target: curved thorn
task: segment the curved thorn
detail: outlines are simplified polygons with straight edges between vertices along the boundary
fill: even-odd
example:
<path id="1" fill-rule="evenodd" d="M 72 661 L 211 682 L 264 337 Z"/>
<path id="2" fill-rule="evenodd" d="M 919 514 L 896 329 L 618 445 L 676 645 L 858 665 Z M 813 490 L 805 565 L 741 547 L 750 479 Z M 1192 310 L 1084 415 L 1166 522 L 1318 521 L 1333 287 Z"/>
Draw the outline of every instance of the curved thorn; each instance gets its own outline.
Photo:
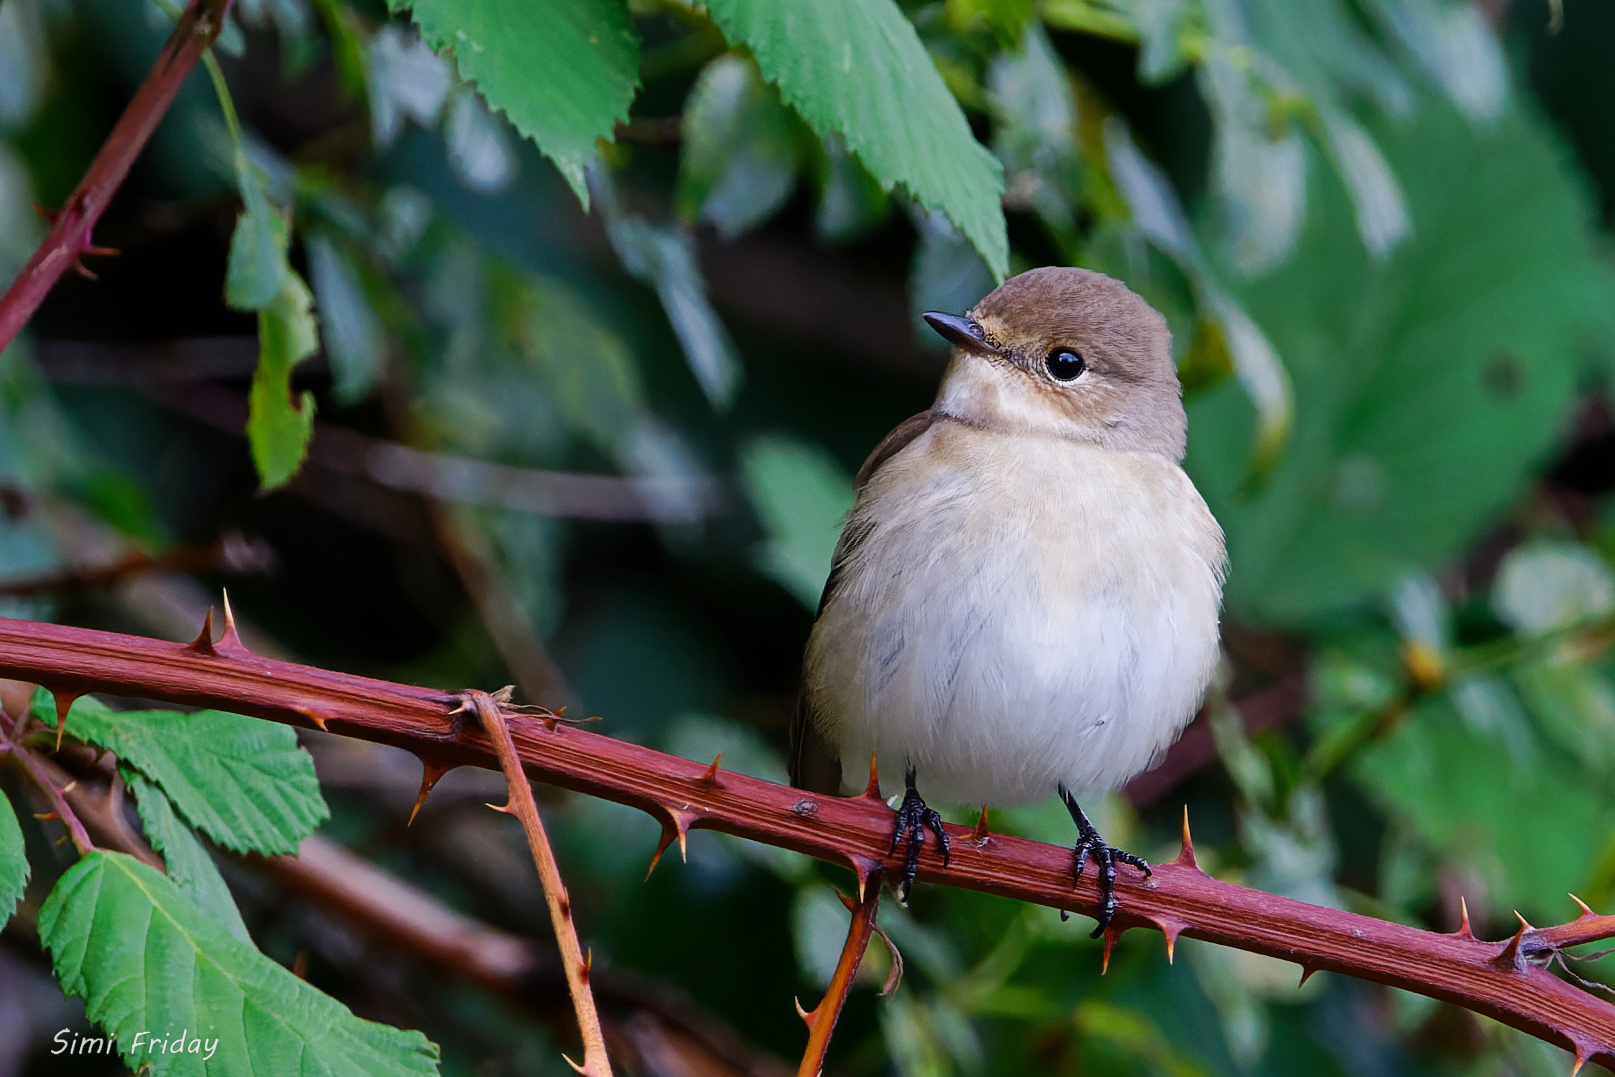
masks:
<path id="1" fill-rule="evenodd" d="M 1520 963 L 1520 947 L 1525 933 L 1531 929 L 1531 925 L 1515 909 L 1515 914 L 1521 925 L 1498 956 L 1499 962 L 1518 968 Z"/>
<path id="2" fill-rule="evenodd" d="M 813 1011 L 804 1010 L 800 1003 L 799 998 L 793 996 L 793 1004 L 798 1015 L 810 1029 L 813 1027 L 814 1019 L 817 1012 L 817 1008 Z"/>
<path id="3" fill-rule="evenodd" d="M 574 1061 L 566 1054 L 562 1052 L 562 1057 L 573 1070 L 579 1074 L 589 1077 L 586 1069 Z"/>
<path id="4" fill-rule="evenodd" d="M 508 803 L 504 805 L 499 805 L 487 802 L 486 806 L 495 811 L 504 814 L 513 814 L 512 808 Z"/>
<path id="5" fill-rule="evenodd" d="M 985 845 L 989 839 L 990 835 L 988 823 L 988 805 L 983 805 L 977 822 L 970 839 L 973 844 L 979 847 Z"/>
<path id="6" fill-rule="evenodd" d="M 857 879 L 858 889 L 858 899 L 861 904 L 865 899 L 866 885 L 872 872 L 878 864 L 857 856 L 849 855 L 848 859 Z"/>
<path id="7" fill-rule="evenodd" d="M 221 653 L 226 652 L 237 654 L 246 654 L 250 653 L 241 640 L 227 589 L 223 589 L 222 594 L 222 601 L 224 612 L 225 624 L 223 633 L 216 646 Z"/>
<path id="8" fill-rule="evenodd" d="M 1124 929 L 1108 924 L 1103 931 L 1103 937 L 1104 941 L 1102 958 L 1101 975 L 1106 975 L 1114 945 Z"/>
<path id="9" fill-rule="evenodd" d="M 723 753 L 719 751 L 700 779 L 702 783 L 715 786 L 718 785 L 718 780 L 719 768 Z"/>
<path id="10" fill-rule="evenodd" d="M 438 764 L 422 759 L 423 772 L 418 794 L 406 823 L 406 827 L 412 824 L 424 802 L 437 783 L 452 767 L 448 765 Z"/>
<path id="11" fill-rule="evenodd" d="M 884 798 L 881 796 L 878 777 L 877 760 L 876 752 L 872 750 L 870 760 L 870 769 L 868 782 L 861 796 L 878 801 L 884 802 Z"/>
<path id="12" fill-rule="evenodd" d="M 1300 979 L 1297 985 L 1297 990 L 1305 986 L 1308 981 L 1318 970 L 1316 966 L 1301 964 L 1302 969 Z"/>
<path id="13" fill-rule="evenodd" d="M 1183 808 L 1182 819 L 1182 844 L 1180 854 L 1175 863 L 1200 871 L 1193 846 L 1188 813 L 1188 808 L 1186 803 Z"/>
<path id="14" fill-rule="evenodd" d="M 325 718 L 310 708 L 299 706 L 291 708 L 306 718 L 321 732 L 329 732 Z"/>
<path id="15" fill-rule="evenodd" d="M 53 695 L 57 716 L 57 721 L 55 751 L 60 751 L 70 708 L 82 693 L 75 693 L 71 694 L 61 691 L 54 691 Z"/>
<path id="16" fill-rule="evenodd" d="M 1461 918 L 1460 927 L 1452 934 L 1471 939 L 1475 938 L 1472 929 L 1468 911 L 1466 898 L 1460 897 Z"/>
<path id="17" fill-rule="evenodd" d="M 1568 896 L 1582 911 L 1578 919 L 1595 918 L 1597 914 L 1590 908 L 1591 907 L 1576 895 L 1572 893 Z"/>
<path id="18" fill-rule="evenodd" d="M 669 822 L 664 822 L 661 837 L 657 848 L 647 869 L 645 879 L 648 880 L 667 849 L 676 838 L 676 828 Z"/>
<path id="19" fill-rule="evenodd" d="M 186 651 L 207 656 L 217 656 L 213 643 L 212 634 L 213 608 L 210 606 L 205 617 L 204 622 L 196 639 L 185 647 Z"/>
<path id="20" fill-rule="evenodd" d="M 1179 936 L 1187 925 L 1182 921 L 1168 917 L 1151 917 L 1151 922 L 1162 932 L 1165 942 L 1167 958 L 1170 964 L 1174 963 L 1175 949 L 1175 944 Z"/>

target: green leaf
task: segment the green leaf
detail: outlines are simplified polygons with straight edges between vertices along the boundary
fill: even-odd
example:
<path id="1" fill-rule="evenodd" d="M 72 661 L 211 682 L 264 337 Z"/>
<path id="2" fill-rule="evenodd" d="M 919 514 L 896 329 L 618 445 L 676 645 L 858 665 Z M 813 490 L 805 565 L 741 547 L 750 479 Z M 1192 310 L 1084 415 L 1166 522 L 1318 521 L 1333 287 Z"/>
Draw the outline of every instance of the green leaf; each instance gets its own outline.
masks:
<path id="1" fill-rule="evenodd" d="M 763 222 L 786 202 L 795 186 L 798 154 L 795 122 L 775 90 L 763 83 L 754 63 L 726 54 L 706 65 L 685 102 L 677 206 L 683 217 L 712 223 L 722 238 L 731 239 Z"/>
<path id="2" fill-rule="evenodd" d="M 1424 844 L 1447 860 L 1475 869 L 1485 880 L 1495 908 L 1517 908 L 1535 923 L 1559 910 L 1566 892 L 1582 892 L 1608 834 L 1608 822 L 1615 804 L 1604 782 L 1564 759 L 1532 767 L 1501 747 L 1495 737 L 1473 729 L 1455 713 L 1449 700 L 1443 695 L 1421 703 L 1391 735 L 1367 748 L 1353 765 L 1352 774 L 1378 804 L 1396 818 L 1407 820 Z"/>
<path id="3" fill-rule="evenodd" d="M 259 312 L 260 356 L 249 391 L 249 415 L 246 430 L 252 454 L 264 490 L 272 489 L 292 479 L 303 462 L 313 430 L 315 405 L 312 393 L 306 391 L 295 399 L 289 386 L 294 365 L 316 352 L 319 342 L 315 319 L 311 310 L 312 298 L 306 285 L 294 271 L 288 271 L 284 286 L 271 304 Z"/>
<path id="4" fill-rule="evenodd" d="M 759 569 L 782 585 L 809 609 L 815 609 L 830 569 L 836 542 L 855 497 L 851 481 L 823 451 L 779 437 L 758 438 L 744 449 L 741 460 L 743 481 L 748 495 L 769 536 L 755 556 Z"/>
<path id="5" fill-rule="evenodd" d="M 97 850 L 86 855 L 62 877 L 40 910 L 39 931 L 64 992 L 84 998 L 87 1015 L 116 1040 L 119 1053 L 132 1070 L 148 1065 L 152 1074 L 327 1074 L 336 1077 L 438 1073 L 437 1050 L 422 1034 L 365 1021 L 254 949 L 233 938 L 189 901 L 168 878 L 127 855 Z"/>
<path id="6" fill-rule="evenodd" d="M 0 928 L 6 924 L 23 894 L 30 875 L 30 867 L 25 854 L 24 840 L 16 814 L 8 798 L 0 792 Z"/>
<path id="7" fill-rule="evenodd" d="M 178 818 L 170 801 L 158 787 L 130 767 L 124 766 L 122 770 L 127 785 L 136 797 L 144 832 L 153 847 L 163 856 L 168 875 L 185 895 L 242 943 L 253 944 L 235 901 L 212 859 L 192 830 Z"/>
<path id="8" fill-rule="evenodd" d="M 224 848 L 268 854 L 290 853 L 329 816 L 310 757 L 298 746 L 294 731 L 284 725 L 213 710 L 185 714 L 169 711 L 115 711 L 88 695 L 75 700 L 69 712 L 66 734 L 110 751 L 158 785 L 188 822 Z M 33 715 L 54 729 L 56 718 L 51 695 L 41 688 L 33 699 Z"/>
<path id="9" fill-rule="evenodd" d="M 234 231 L 228 258 L 225 288 L 226 301 L 233 308 L 245 311 L 261 310 L 275 300 L 284 287 L 289 269 L 287 261 L 288 228 L 285 218 L 269 205 L 262 181 L 239 153 L 237 163 L 238 182 L 244 205 Z"/>
<path id="10" fill-rule="evenodd" d="M 892 0 L 710 0 L 708 11 L 730 42 L 749 47 L 765 79 L 778 85 L 783 97 L 821 137 L 841 131 L 849 147 L 887 191 L 899 183 L 926 209 L 942 211 L 975 247 L 999 280 L 1008 268 L 1008 243 L 1000 199 L 1003 192 L 1002 168 L 975 136 L 914 29 Z"/>
<path id="11" fill-rule="evenodd" d="M 1399 575 L 1427 567 L 1467 546 L 1525 488 L 1535 468 L 1558 442 L 1587 344 L 1615 348 L 1608 300 L 1610 277 L 1590 250 L 1585 212 L 1556 146 L 1518 114 L 1480 131 L 1438 100 L 1405 122 L 1373 131 L 1407 192 L 1413 231 L 1383 262 L 1371 257 L 1358 239 L 1354 205 L 1328 171 L 1315 170 L 1312 207 L 1293 261 L 1282 271 L 1238 289 L 1238 299 L 1284 358 L 1295 393 L 1294 439 L 1265 482 L 1253 490 L 1242 479 L 1252 445 L 1253 407 L 1233 385 L 1216 386 L 1189 401 L 1189 471 L 1226 530 L 1231 560 L 1227 603 L 1234 617 L 1271 623 L 1302 623 L 1382 595 Z"/>
<path id="12" fill-rule="evenodd" d="M 604 325 L 575 291 L 558 281 L 540 277 L 529 281 L 522 342 L 531 348 L 530 357 L 541 367 L 565 423 L 608 453 L 616 454 L 643 412 L 643 393 L 631 352 L 621 338 Z"/>
<path id="13" fill-rule="evenodd" d="M 625 120 L 638 83 L 638 43 L 626 4 L 619 0 L 548 0 L 542 3 L 500 0 L 388 0 L 394 11 L 410 8 L 425 40 L 438 50 L 453 50 L 461 78 L 474 83 L 492 108 L 504 111 L 515 127 L 552 160 L 587 209 L 589 199 L 583 171 L 598 138 L 611 139 L 616 123 Z"/>

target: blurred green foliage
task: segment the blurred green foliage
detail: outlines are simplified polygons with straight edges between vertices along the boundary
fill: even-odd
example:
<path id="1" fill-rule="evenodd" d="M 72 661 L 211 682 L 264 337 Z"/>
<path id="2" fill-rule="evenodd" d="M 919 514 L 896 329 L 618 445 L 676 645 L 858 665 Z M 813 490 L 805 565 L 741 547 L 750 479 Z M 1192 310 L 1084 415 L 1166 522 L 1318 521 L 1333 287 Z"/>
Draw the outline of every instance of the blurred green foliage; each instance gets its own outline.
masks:
<path id="1" fill-rule="evenodd" d="M 1604 912 L 1615 899 L 1615 508 L 1610 366 L 1615 346 L 1608 210 L 1615 198 L 1608 64 L 1615 22 L 1596 0 L 1566 0 L 1560 30 L 1535 0 L 813 0 L 809 2 L 240 0 L 216 49 L 219 80 L 192 79 L 96 235 L 124 255 L 92 262 L 100 282 L 66 278 L 0 364 L 0 589 L 1 611 L 180 638 L 223 583 L 258 641 L 308 662 L 452 688 L 506 683 L 602 717 L 602 731 L 779 781 L 798 660 L 860 460 L 890 427 L 928 404 L 943 362 L 917 311 L 968 308 L 1003 275 L 1041 264 L 1080 264 L 1121 277 L 1167 315 L 1189 400 L 1189 470 L 1229 534 L 1226 664 L 1204 713 L 1219 759 L 1148 798 L 1110 797 L 1100 826 L 1119 845 L 1170 857 L 1187 803 L 1203 863 L 1219 876 L 1316 902 L 1451 931 L 1463 898 L 1482 936 L 1569 918 L 1571 890 Z M 881 917 L 908 970 L 892 998 L 876 998 L 889 960 L 877 946 L 839 1029 L 827 1072 L 851 1074 L 1541 1074 L 1567 1072 L 1567 1055 L 1429 1001 L 1321 975 L 1297 990 L 1293 966 L 1185 941 L 1169 967 L 1155 938 L 1129 933 L 1101 979 L 1098 945 L 1049 910 L 925 886 Z M 794 1059 L 804 1036 L 790 1002 L 822 991 L 845 931 L 845 871 L 708 832 L 645 880 L 660 828 L 643 814 L 585 797 L 546 800 L 580 925 L 599 965 L 669 983 L 772 1056 Z M 309 980 L 365 1014 L 426 1031 L 452 1074 L 559 1074 L 574 1033 L 356 941 L 205 848 L 191 827 L 229 848 L 233 824 L 140 764 L 128 773 L 147 835 L 168 855 L 174 883 L 148 902 L 187 931 L 200 909 L 218 965 L 311 955 Z M 0 279 L 15 273 L 45 230 L 30 204 L 64 199 L 166 35 L 170 17 L 145 0 L 0 0 Z M 309 737 L 332 814 L 324 832 L 477 917 L 543 939 L 549 929 L 517 834 L 449 780 L 405 833 L 414 764 Z M 40 907 L 57 879 L 127 888 L 150 880 L 103 857 L 74 867 L 20 800 L 0 810 L 0 906 L 34 867 L 0 955 L 41 964 L 35 937 L 66 930 Z M 148 572 L 87 591 L 72 576 L 134 552 L 163 557 L 214 548 L 210 570 Z M 991 814 L 993 828 L 1067 843 L 1070 823 L 1055 804 Z M 678 1073 L 644 1052 L 625 1072 Z M 21 1072 L 53 1065 L 40 1038 Z"/>

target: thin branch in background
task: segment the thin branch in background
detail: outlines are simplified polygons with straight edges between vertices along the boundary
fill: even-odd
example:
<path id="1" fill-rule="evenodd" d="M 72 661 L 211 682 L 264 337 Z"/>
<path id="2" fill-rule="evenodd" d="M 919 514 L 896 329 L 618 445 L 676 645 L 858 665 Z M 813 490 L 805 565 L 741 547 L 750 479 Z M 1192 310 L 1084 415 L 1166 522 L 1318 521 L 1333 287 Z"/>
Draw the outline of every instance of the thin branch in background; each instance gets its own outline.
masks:
<path id="1" fill-rule="evenodd" d="M 0 300 L 0 351 L 6 347 L 28 321 L 65 270 L 81 266 L 82 255 L 108 253 L 93 245 L 91 231 L 182 87 L 191 70 L 222 30 L 230 0 L 191 0 L 146 77 L 82 179 L 63 206 L 54 213 L 48 234 Z"/>
<path id="2" fill-rule="evenodd" d="M 1115 930 L 1148 927 L 1294 962 L 1309 970 L 1338 972 L 1426 995 L 1473 1010 L 1604 1065 L 1615 1063 L 1615 1008 L 1522 957 L 1519 944 L 1486 942 L 1465 934 L 1442 934 L 1248 889 L 1209 877 L 1197 866 L 1187 841 L 1182 855 L 1147 878 L 1122 883 Z M 73 627 L 0 618 L 0 675 L 45 685 L 63 695 L 95 692 L 234 711 L 306 728 L 323 723 L 332 732 L 402 747 L 422 758 L 492 768 L 499 762 L 491 733 L 462 717 L 466 695 L 331 672 L 236 651 L 207 655 L 180 644 Z M 672 818 L 850 866 L 863 882 L 890 863 L 891 809 L 866 797 L 825 797 L 726 770 L 712 778 L 708 766 L 567 725 L 543 723 L 508 731 L 527 777 L 636 807 L 664 820 Z M 950 826 L 956 852 L 947 866 L 928 845 L 918 877 L 1092 916 L 1099 910 L 1097 888 L 1091 874 L 1072 884 L 1070 849 L 995 833 L 977 847 L 964 826 Z M 1579 943 L 1593 940 L 1585 924 L 1574 936 Z"/>
<path id="3" fill-rule="evenodd" d="M 593 955 L 585 957 L 578 942 L 569 899 L 514 742 L 500 706 L 507 700 L 476 689 L 463 692 L 461 707 L 476 714 L 497 754 L 509 788 L 509 802 L 498 810 L 516 816 L 521 823 L 540 876 L 584 1044 L 584 1060 L 581 1066 L 566 1059 L 584 1077 L 610 1077 L 611 1071 L 600 1021 L 589 983 Z"/>
<path id="4" fill-rule="evenodd" d="M 798 1072 L 798 1077 L 819 1077 L 833 1032 L 859 969 L 874 929 L 882 887 L 882 873 L 876 870 L 868 879 L 862 900 L 837 895 L 852 914 L 847 936 L 834 973 L 819 1005 L 812 1011 L 804 1011 L 797 1002 L 797 1011 L 809 1028 L 809 1038 Z"/>
<path id="5" fill-rule="evenodd" d="M 539 470 L 429 452 L 373 438 L 317 420 L 307 459 L 307 465 L 363 479 L 391 490 L 458 504 L 497 508 L 549 517 L 628 522 L 689 522 L 709 517 L 722 506 L 719 484 L 710 479 L 645 478 Z M 242 393 L 204 384 L 182 385 L 151 383 L 142 387 L 146 394 L 167 407 L 234 436 L 243 436 L 248 406 Z"/>

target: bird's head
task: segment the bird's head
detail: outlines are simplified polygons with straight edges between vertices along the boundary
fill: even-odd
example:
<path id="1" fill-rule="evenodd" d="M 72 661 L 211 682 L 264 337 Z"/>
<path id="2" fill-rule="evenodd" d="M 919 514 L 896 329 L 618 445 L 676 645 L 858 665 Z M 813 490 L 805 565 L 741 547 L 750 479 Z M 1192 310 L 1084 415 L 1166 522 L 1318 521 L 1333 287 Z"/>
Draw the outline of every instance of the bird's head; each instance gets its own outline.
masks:
<path id="1" fill-rule="evenodd" d="M 963 421 L 992 429 L 1071 438 L 1123 450 L 1155 452 L 1180 460 L 1185 446 L 1186 420 L 1165 320 L 1126 286 L 1108 276 L 1078 268 L 1046 267 L 1013 276 L 964 316 L 932 312 L 923 317 L 955 347 L 935 409 Z"/>

